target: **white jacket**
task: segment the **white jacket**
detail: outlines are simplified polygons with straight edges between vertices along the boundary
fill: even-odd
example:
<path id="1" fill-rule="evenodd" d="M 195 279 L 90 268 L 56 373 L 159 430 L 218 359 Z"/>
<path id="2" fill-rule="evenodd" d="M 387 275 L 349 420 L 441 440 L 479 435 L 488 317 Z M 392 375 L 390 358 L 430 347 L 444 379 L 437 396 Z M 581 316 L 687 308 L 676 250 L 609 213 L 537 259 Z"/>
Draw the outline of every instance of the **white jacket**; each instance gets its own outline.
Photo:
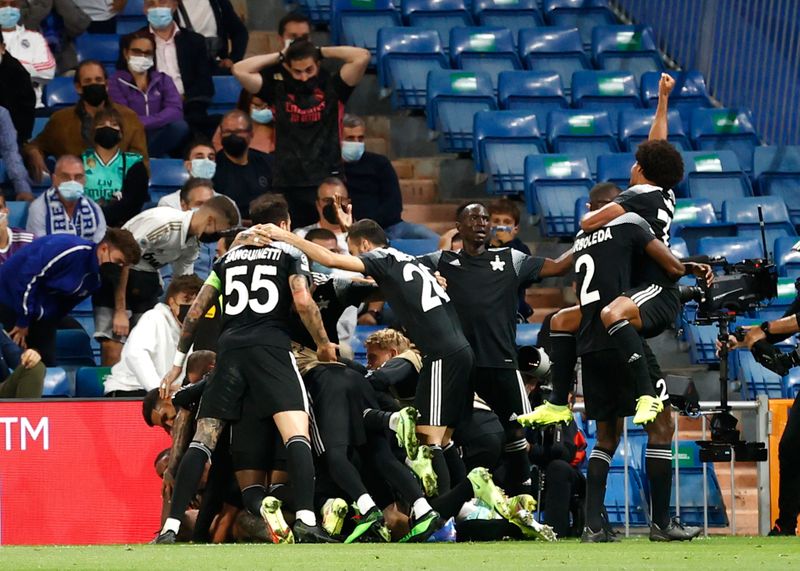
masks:
<path id="1" fill-rule="evenodd" d="M 13 32 L 2 32 L 7 51 L 23 65 L 30 75 L 37 96 L 37 107 L 43 107 L 42 94 L 44 85 L 50 81 L 55 76 L 56 68 L 56 61 L 44 37 L 39 32 L 28 30 L 19 24 Z"/>
<path id="2" fill-rule="evenodd" d="M 162 378 L 171 368 L 181 332 L 181 326 L 166 303 L 158 303 L 154 308 L 144 313 L 131 331 L 123 348 L 120 362 L 113 366 L 105 382 L 105 393 L 116 391 L 150 390 L 158 387 Z"/>

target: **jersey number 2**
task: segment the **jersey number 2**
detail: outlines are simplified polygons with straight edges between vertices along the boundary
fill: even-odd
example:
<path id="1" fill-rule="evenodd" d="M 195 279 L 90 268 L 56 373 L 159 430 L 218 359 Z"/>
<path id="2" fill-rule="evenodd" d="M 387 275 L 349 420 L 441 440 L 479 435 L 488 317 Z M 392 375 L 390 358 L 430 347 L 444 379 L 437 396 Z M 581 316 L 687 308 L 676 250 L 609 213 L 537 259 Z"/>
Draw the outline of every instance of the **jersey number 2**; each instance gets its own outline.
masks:
<path id="1" fill-rule="evenodd" d="M 580 292 L 580 302 L 581 306 L 585 306 L 600 300 L 600 293 L 596 290 L 588 291 L 595 272 L 595 264 L 593 258 L 588 254 L 584 254 L 577 259 L 575 266 L 576 271 L 580 273 L 585 266 L 585 273 Z"/>
<path id="2" fill-rule="evenodd" d="M 441 305 L 443 300 L 448 303 L 451 300 L 445 291 L 427 269 L 408 263 L 403 267 L 403 277 L 406 282 L 412 281 L 415 275 L 419 275 L 422 281 L 422 287 L 421 304 L 423 312 L 427 312 L 432 309 Z"/>
<path id="3" fill-rule="evenodd" d="M 256 266 L 250 282 L 249 290 L 244 280 L 236 279 L 241 277 L 246 279 L 248 271 L 248 266 L 239 266 L 228 269 L 225 273 L 225 298 L 229 300 L 231 295 L 236 292 L 236 300 L 235 304 L 228 302 L 225 307 L 225 315 L 234 316 L 243 312 L 248 305 L 253 312 L 259 314 L 266 314 L 272 311 L 278 304 L 279 292 L 276 284 L 264 276 L 277 276 L 277 268 L 273 266 Z M 255 297 L 251 298 L 250 294 L 266 288 L 267 295 L 265 303 L 259 302 Z"/>

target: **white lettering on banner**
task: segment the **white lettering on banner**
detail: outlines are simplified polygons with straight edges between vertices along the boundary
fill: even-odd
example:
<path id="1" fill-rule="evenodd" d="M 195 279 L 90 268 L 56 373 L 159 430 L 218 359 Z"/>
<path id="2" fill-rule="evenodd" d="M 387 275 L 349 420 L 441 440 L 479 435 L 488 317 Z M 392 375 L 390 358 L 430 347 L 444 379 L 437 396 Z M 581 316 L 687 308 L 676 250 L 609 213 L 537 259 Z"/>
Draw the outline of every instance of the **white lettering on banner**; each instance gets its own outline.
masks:
<path id="1" fill-rule="evenodd" d="M 31 422 L 27 417 L 0 417 L 0 425 L 5 424 L 5 450 L 10 452 L 13 448 L 13 434 L 12 425 L 19 423 L 19 449 L 23 451 L 27 450 L 29 438 L 32 443 L 40 439 L 43 450 L 49 450 L 49 417 L 43 417 L 40 418 L 35 428 Z"/>

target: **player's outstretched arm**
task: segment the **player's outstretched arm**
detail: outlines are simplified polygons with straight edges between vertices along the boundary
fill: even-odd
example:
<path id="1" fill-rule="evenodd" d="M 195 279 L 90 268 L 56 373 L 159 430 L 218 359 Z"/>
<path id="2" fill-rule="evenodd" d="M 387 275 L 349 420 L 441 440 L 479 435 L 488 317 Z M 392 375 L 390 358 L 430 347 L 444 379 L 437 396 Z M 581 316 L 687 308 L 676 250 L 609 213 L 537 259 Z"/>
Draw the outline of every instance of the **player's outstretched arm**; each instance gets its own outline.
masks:
<path id="1" fill-rule="evenodd" d="M 572 269 L 573 261 L 572 248 L 554 260 L 546 257 L 539 274 L 542 278 L 546 277 L 561 276 L 565 275 Z"/>
<path id="2" fill-rule="evenodd" d="M 268 235 L 270 239 L 287 243 L 297 248 L 307 255 L 310 259 L 319 263 L 327 267 L 335 268 L 364 274 L 365 270 L 364 264 L 358 257 L 340 254 L 332 252 L 321 246 L 308 241 L 290 232 L 284 230 L 272 224 L 268 224 L 261 227 Z"/>
<path id="3" fill-rule="evenodd" d="M 587 213 L 582 219 L 580 223 L 581 229 L 585 232 L 593 232 L 604 226 L 618 217 L 626 213 L 626 210 L 618 203 L 612 202 L 607 204 L 598 210 Z"/>
<path id="4" fill-rule="evenodd" d="M 164 473 L 162 489 L 162 496 L 167 502 L 171 499 L 173 490 L 175 477 L 181 460 L 191 441 L 193 435 L 192 424 L 192 411 L 185 409 L 179 409 L 177 414 L 170 434 L 172 438 L 172 443 L 167 470 Z"/>
<path id="5" fill-rule="evenodd" d="M 668 136 L 668 100 L 671 92 L 675 85 L 675 80 L 668 73 L 662 73 L 659 83 L 659 91 L 657 107 L 653 123 L 650 130 L 648 140 L 667 140 Z"/>
<path id="6" fill-rule="evenodd" d="M 303 323 L 317 346 L 317 355 L 319 360 L 323 362 L 331 362 L 336 361 L 336 346 L 329 339 L 325 330 L 319 309 L 310 292 L 306 276 L 295 274 L 289 277 L 289 283 L 293 298 L 294 304 Z"/>
<path id="7" fill-rule="evenodd" d="M 661 266 L 670 278 L 676 281 L 686 274 L 684 264 L 680 262 L 662 241 L 654 239 L 649 242 L 645 248 L 645 252 Z"/>

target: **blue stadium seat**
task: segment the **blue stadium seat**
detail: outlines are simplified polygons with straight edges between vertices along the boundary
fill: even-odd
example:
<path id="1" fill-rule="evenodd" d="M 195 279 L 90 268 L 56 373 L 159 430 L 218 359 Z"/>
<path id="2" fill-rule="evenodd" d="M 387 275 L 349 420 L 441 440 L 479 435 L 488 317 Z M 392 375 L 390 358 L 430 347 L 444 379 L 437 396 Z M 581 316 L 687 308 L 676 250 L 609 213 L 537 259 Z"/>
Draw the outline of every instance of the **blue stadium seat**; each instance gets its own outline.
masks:
<path id="1" fill-rule="evenodd" d="M 538 336 L 541 330 L 541 324 L 524 323 L 516 325 L 516 346 L 538 346 Z"/>
<path id="2" fill-rule="evenodd" d="M 589 196 L 585 195 L 580 197 L 576 199 L 575 204 L 575 226 L 576 230 L 579 227 L 581 219 L 589 212 Z"/>
<path id="3" fill-rule="evenodd" d="M 234 109 L 236 105 L 242 90 L 241 85 L 233 76 L 213 76 L 214 94 L 208 109 L 209 114 L 217 113 L 223 114 Z"/>
<path id="4" fill-rule="evenodd" d="M 635 156 L 631 153 L 615 153 L 613 154 L 598 155 L 597 160 L 597 182 L 611 182 L 615 184 L 620 188 L 624 190 L 629 186 L 630 180 L 630 172 L 631 168 L 636 161 Z"/>
<path id="5" fill-rule="evenodd" d="M 725 257 L 729 263 L 738 263 L 745 259 L 761 258 L 763 255 L 760 241 L 755 239 L 726 238 L 712 237 L 704 237 L 699 240 L 698 247 L 698 254 L 713 257 Z"/>
<path id="6" fill-rule="evenodd" d="M 718 222 L 716 216 L 713 205 L 708 199 L 677 199 L 676 206 L 670 231 L 674 239 L 683 239 L 690 253 L 696 253 L 699 239 L 703 237 L 732 237 L 737 236 L 737 228 L 735 224 Z"/>
<path id="7" fill-rule="evenodd" d="M 401 5 L 402 13 L 407 25 L 436 30 L 440 35 L 445 53 L 449 53 L 449 33 L 452 28 L 462 26 L 471 26 L 475 24 L 464 0 L 402 0 Z"/>
<path id="8" fill-rule="evenodd" d="M 442 52 L 441 40 L 437 31 L 420 28 L 395 28 L 381 28 L 378 32 L 378 70 L 379 82 L 382 88 L 392 90 L 392 108 L 424 109 L 426 104 L 426 85 L 428 71 L 450 68 L 448 60 Z"/>
<path id="9" fill-rule="evenodd" d="M 60 367 L 47 367 L 45 376 L 42 397 L 73 397 L 75 393 L 74 387 L 64 368 Z"/>
<path id="10" fill-rule="evenodd" d="M 639 144 L 648 139 L 650 129 L 653 123 L 655 112 L 650 109 L 627 109 L 619 112 L 619 138 L 623 149 L 636 153 Z M 668 141 L 681 151 L 691 151 L 692 147 L 681 121 L 681 117 L 678 111 L 670 110 L 667 115 L 668 135 Z"/>
<path id="11" fill-rule="evenodd" d="M 776 239 L 784 236 L 796 238 L 797 234 L 794 227 L 791 223 L 786 205 L 780 197 L 764 196 L 760 197 L 739 198 L 726 200 L 723 204 L 723 221 L 736 225 L 739 237 L 753 238 L 761 240 L 761 233 L 758 210 L 761 206 L 764 220 L 764 229 L 768 247 L 771 251 Z"/>
<path id="12" fill-rule="evenodd" d="M 785 309 L 789 307 L 797 296 L 797 292 L 794 279 L 787 277 L 779 277 L 777 285 L 777 297 L 771 300 L 769 307 L 771 309 Z"/>
<path id="13" fill-rule="evenodd" d="M 536 117 L 532 112 L 523 110 L 506 110 L 477 112 L 474 117 L 474 138 L 473 157 L 478 171 L 490 173 L 489 189 L 492 194 L 520 194 L 524 192 L 524 160 L 527 155 L 547 152 L 546 145 L 538 130 Z"/>
<path id="14" fill-rule="evenodd" d="M 723 202 L 730 198 L 745 197 L 752 196 L 752 188 L 749 178 L 740 168 L 738 159 L 732 151 L 721 150 L 719 151 L 694 151 L 681 153 L 684 163 L 686 195 L 692 198 L 706 198 L 712 202 L 717 218 L 721 220 Z"/>
<path id="15" fill-rule="evenodd" d="M 413 256 L 418 256 L 437 251 L 439 241 L 435 238 L 429 239 L 397 239 L 391 240 L 391 246 L 400 251 Z"/>
<path id="16" fill-rule="evenodd" d="M 56 334 L 56 362 L 62 366 L 93 366 L 96 364 L 91 346 L 91 340 L 87 332 L 82 329 L 67 329 L 65 330 L 58 330 Z"/>
<path id="17" fill-rule="evenodd" d="M 79 96 L 75 88 L 74 82 L 72 77 L 65 77 L 59 76 L 54 78 L 46 84 L 44 93 L 45 105 L 51 112 L 62 108 L 72 106 L 78 102 Z"/>
<path id="18" fill-rule="evenodd" d="M 538 212 L 541 216 L 541 231 L 544 236 L 574 236 L 577 230 L 574 214 L 576 200 L 587 195 L 593 184 L 588 164 L 585 158 L 565 155 L 542 154 L 529 156 L 525 158 L 526 203 L 530 213 Z"/>
<path id="19" fill-rule="evenodd" d="M 794 247 L 798 242 L 798 238 L 788 237 L 780 237 L 775 240 L 774 247 L 775 260 L 780 276 L 788 277 L 794 279 L 800 276 L 800 251 L 795 250 Z"/>
<path id="20" fill-rule="evenodd" d="M 305 13 L 314 24 L 328 24 L 331 19 L 331 0 L 298 0 L 297 3 L 301 12 Z"/>
<path id="21" fill-rule="evenodd" d="M 800 194 L 797 190 L 800 186 L 800 146 L 757 146 L 754 152 L 754 161 L 753 176 L 760 194 L 765 195 L 780 196 L 785 201 L 794 225 L 800 225 Z"/>
<path id="22" fill-rule="evenodd" d="M 91 59 L 100 61 L 104 66 L 115 65 L 119 57 L 119 49 L 120 37 L 116 34 L 81 34 L 75 40 L 75 45 L 79 61 Z"/>
<path id="23" fill-rule="evenodd" d="M 118 17 L 116 24 L 116 34 L 119 36 L 123 36 L 135 32 L 144 27 L 148 27 L 148 22 L 146 17 L 141 14 L 139 18 L 122 19 Z"/>
<path id="24" fill-rule="evenodd" d="M 180 188 L 189 177 L 182 160 L 178 159 L 164 159 L 154 158 L 150 160 L 151 173 L 149 190 L 153 201 L 156 202 L 165 195 L 171 193 Z"/>
<path id="25" fill-rule="evenodd" d="M 0 183 L 5 182 L 6 182 L 6 170 L 3 162 L 1 158 L 0 161 Z"/>
<path id="26" fill-rule="evenodd" d="M 687 322 L 684 326 L 686 337 L 689 347 L 689 356 L 691 364 L 712 364 L 719 363 L 719 359 L 716 353 L 716 343 L 718 335 L 718 328 L 714 325 L 695 325 Z"/>
<path id="27" fill-rule="evenodd" d="M 498 74 L 504 71 L 519 70 L 523 68 L 515 49 L 511 32 L 505 28 L 487 27 L 455 27 L 450 30 L 450 52 L 454 68 L 462 69 L 468 71 L 483 71 L 489 74 L 493 84 L 496 88 Z"/>
<path id="28" fill-rule="evenodd" d="M 49 119 L 48 117 L 35 117 L 34 124 L 31 137 L 32 139 L 37 137 L 44 129 Z"/>
<path id="29" fill-rule="evenodd" d="M 708 93 L 703 75 L 698 71 L 693 70 L 680 72 L 669 69 L 668 73 L 677 81 L 669 98 L 669 108 L 680 113 L 683 128 L 685 132 L 689 132 L 689 123 L 692 110 L 696 108 L 711 108 L 713 104 Z M 658 86 L 662 72 L 645 72 L 641 78 L 641 98 L 647 107 L 656 107 L 658 99 Z"/>
<path id="30" fill-rule="evenodd" d="M 571 93 L 572 74 L 577 71 L 593 69 L 590 61 L 584 52 L 579 33 L 576 28 L 550 26 L 541 28 L 525 29 L 520 30 L 518 46 L 520 56 L 528 69 L 535 71 L 541 71 L 556 72 L 560 76 L 562 84 L 567 95 Z"/>
<path id="31" fill-rule="evenodd" d="M 616 24 L 617 20 L 614 14 L 610 9 L 606 0 L 544 0 L 543 7 L 547 20 L 553 25 L 575 27 L 579 30 L 583 44 L 588 47 L 591 43 L 592 35 L 592 29 L 597 26 L 612 25 Z"/>
<path id="32" fill-rule="evenodd" d="M 592 71 L 578 71 L 573 74 L 572 81 L 572 103 L 574 108 L 606 110 L 612 118 L 616 112 L 628 109 L 641 107 L 641 103 L 638 93 L 634 76 L 626 72 Z M 612 121 L 612 129 L 617 130 L 616 121 Z"/>
<path id="33" fill-rule="evenodd" d="M 761 144 L 752 123 L 751 112 L 746 109 L 726 109 L 694 109 L 691 114 L 690 125 L 690 137 L 698 150 L 730 150 L 735 152 L 743 169 L 748 173 L 753 171 L 753 156 L 755 148 Z"/>
<path id="34" fill-rule="evenodd" d="M 670 503 L 671 515 L 679 517 L 682 523 L 693 526 L 703 526 L 706 501 L 703 494 L 703 465 L 700 461 L 699 454 L 699 447 L 694 441 L 680 440 L 677 444 L 677 451 L 673 445 L 673 455 L 677 459 L 679 468 L 678 481 L 673 478 L 673 485 Z M 728 527 L 728 519 L 720 485 L 715 472 L 713 463 L 708 463 L 706 474 L 708 524 L 712 527 Z M 680 507 L 677 505 L 678 493 L 677 486 L 679 482 Z"/>
<path id="35" fill-rule="evenodd" d="M 476 112 L 497 108 L 490 76 L 485 72 L 443 71 L 433 70 L 428 72 L 427 85 L 427 119 L 429 128 L 439 133 L 439 149 L 443 152 L 462 152 L 471 151 L 473 146 L 473 117 Z"/>
<path id="36" fill-rule="evenodd" d="M 800 394 L 800 369 L 794 368 L 790 372 L 784 379 L 784 391 L 787 397 L 785 398 L 796 399 L 798 394 Z"/>
<path id="37" fill-rule="evenodd" d="M 75 396 L 79 398 L 96 398 L 104 396 L 104 383 L 106 378 L 110 373 L 110 367 L 79 367 L 76 373 L 76 385 Z"/>
<path id="38" fill-rule="evenodd" d="M 677 258 L 681 259 L 689 257 L 689 250 L 686 241 L 682 238 L 678 237 L 670 238 L 670 249 Z"/>
<path id="39" fill-rule="evenodd" d="M 646 26 L 615 26 L 597 26 L 592 31 L 592 55 L 595 63 L 600 69 L 627 71 L 636 76 L 638 81 L 645 72 L 663 70 L 663 63 L 656 46 L 652 29 Z"/>
<path id="40" fill-rule="evenodd" d="M 608 474 L 607 487 L 605 499 L 605 506 L 610 524 L 617 526 L 625 524 L 625 472 L 624 465 L 621 460 L 621 452 L 622 446 L 619 446 Z M 628 473 L 628 521 L 631 526 L 649 526 L 649 509 L 646 499 L 643 485 L 639 470 L 629 464 Z M 628 453 L 632 459 L 632 452 L 629 447 Z"/>
<path id="41" fill-rule="evenodd" d="M 118 19 L 127 19 L 131 18 L 140 17 L 144 14 L 144 0 L 127 0 L 126 4 L 122 10 L 117 16 Z"/>
<path id="42" fill-rule="evenodd" d="M 564 153 L 586 157 L 592 173 L 596 173 L 598 155 L 619 152 L 619 147 L 610 122 L 608 113 L 604 111 L 590 110 L 585 111 L 575 110 L 555 110 L 550 113 L 548 119 L 548 140 L 552 150 L 557 153 Z"/>
<path id="43" fill-rule="evenodd" d="M 15 228 L 25 228 L 26 226 L 28 211 L 30 202 L 25 201 L 7 201 L 6 205 L 9 211 L 8 216 L 8 226 Z"/>
<path id="44" fill-rule="evenodd" d="M 366 348 L 364 344 L 369 335 L 377 331 L 385 328 L 385 326 L 373 326 L 357 325 L 350 339 L 350 345 L 354 355 L 354 360 L 363 364 L 366 365 Z"/>
<path id="45" fill-rule="evenodd" d="M 746 350 L 736 350 L 736 355 L 739 378 L 742 384 L 742 397 L 747 400 L 753 400 L 760 395 L 766 395 L 770 398 L 786 398 L 783 382 L 781 377 L 775 373 L 765 368 L 756 362 L 751 352 Z"/>
<path id="46" fill-rule="evenodd" d="M 380 28 L 402 25 L 400 14 L 395 8 L 390 0 L 333 0 L 332 15 L 333 19 L 331 29 L 333 45 L 350 45 L 368 49 L 372 56 L 371 66 L 376 64 L 377 42 L 377 35 Z"/>
<path id="47" fill-rule="evenodd" d="M 569 108 L 569 104 L 564 94 L 560 77 L 556 72 L 521 71 L 502 71 L 498 77 L 498 97 L 501 108 L 512 110 L 528 109 L 536 114 L 539 131 L 544 133 L 547 128 L 547 115 L 552 110 Z"/>
<path id="48" fill-rule="evenodd" d="M 511 32 L 515 45 L 519 36 L 519 31 L 524 28 L 532 28 L 544 26 L 544 21 L 538 6 L 537 0 L 473 0 L 473 12 L 478 24 L 482 26 L 495 26 L 507 29 Z"/>

